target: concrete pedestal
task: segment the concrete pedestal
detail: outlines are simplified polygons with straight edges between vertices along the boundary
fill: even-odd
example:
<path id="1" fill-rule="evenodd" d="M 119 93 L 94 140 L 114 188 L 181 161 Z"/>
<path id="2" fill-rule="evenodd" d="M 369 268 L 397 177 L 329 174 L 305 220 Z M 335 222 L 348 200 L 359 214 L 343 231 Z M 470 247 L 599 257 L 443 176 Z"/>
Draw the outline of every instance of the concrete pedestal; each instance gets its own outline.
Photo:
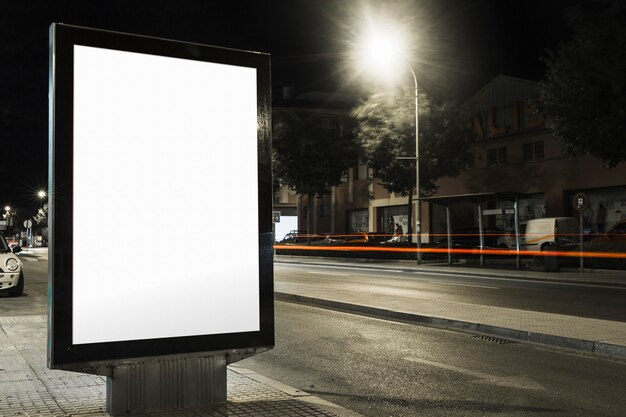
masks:
<path id="1" fill-rule="evenodd" d="M 225 403 L 227 394 L 226 370 L 227 360 L 225 354 L 220 354 L 213 356 L 207 356 L 180 358 L 158 359 L 117 364 L 111 369 L 111 374 L 107 378 L 107 395 L 106 408 L 108 413 L 113 416 L 138 415 L 152 411 L 209 406 Z"/>

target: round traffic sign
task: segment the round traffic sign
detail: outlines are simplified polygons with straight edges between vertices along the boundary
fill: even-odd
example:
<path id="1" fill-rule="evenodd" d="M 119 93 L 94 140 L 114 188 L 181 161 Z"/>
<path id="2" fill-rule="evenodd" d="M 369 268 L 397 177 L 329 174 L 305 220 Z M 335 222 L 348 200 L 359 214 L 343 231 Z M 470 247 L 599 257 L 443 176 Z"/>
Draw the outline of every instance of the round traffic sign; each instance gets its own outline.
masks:
<path id="1" fill-rule="evenodd" d="M 572 207 L 576 210 L 580 212 L 586 210 L 589 204 L 589 199 L 586 193 L 585 193 L 580 192 L 575 195 L 574 196 L 572 200 Z"/>

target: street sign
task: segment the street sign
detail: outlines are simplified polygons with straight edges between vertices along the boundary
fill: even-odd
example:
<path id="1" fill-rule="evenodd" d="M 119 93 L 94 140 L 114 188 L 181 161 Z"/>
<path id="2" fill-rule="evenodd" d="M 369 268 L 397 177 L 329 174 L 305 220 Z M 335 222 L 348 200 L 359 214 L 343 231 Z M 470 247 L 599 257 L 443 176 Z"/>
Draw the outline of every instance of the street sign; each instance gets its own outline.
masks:
<path id="1" fill-rule="evenodd" d="M 31 228 L 32 226 L 32 221 L 30 220 L 26 220 L 23 222 L 23 226 L 26 228 Z"/>
<path id="2" fill-rule="evenodd" d="M 280 219 L 281 213 L 280 211 L 273 211 L 272 214 L 272 219 L 273 223 L 280 223 Z"/>
<path id="3" fill-rule="evenodd" d="M 572 200 L 572 207 L 576 210 L 580 212 L 586 210 L 589 204 L 589 199 L 586 193 L 584 193 L 580 192 L 580 193 L 575 194 Z"/>

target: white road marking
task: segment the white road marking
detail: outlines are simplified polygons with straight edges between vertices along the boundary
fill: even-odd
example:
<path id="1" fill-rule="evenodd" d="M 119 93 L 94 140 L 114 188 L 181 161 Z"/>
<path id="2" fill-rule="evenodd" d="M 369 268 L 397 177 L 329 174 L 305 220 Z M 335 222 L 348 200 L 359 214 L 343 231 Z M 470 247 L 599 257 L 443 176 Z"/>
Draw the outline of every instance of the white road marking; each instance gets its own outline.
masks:
<path id="1" fill-rule="evenodd" d="M 20 257 L 21 260 L 27 262 L 39 262 L 39 259 L 30 257 Z"/>
<path id="2" fill-rule="evenodd" d="M 310 274 L 321 275 L 343 276 L 350 276 L 350 274 L 340 273 L 323 272 L 317 271 L 305 271 Z"/>
<path id="3" fill-rule="evenodd" d="M 500 290 L 502 288 L 499 287 L 483 285 L 473 284 L 458 283 L 454 282 L 442 281 L 432 281 L 431 279 L 430 283 L 439 284 L 458 286 L 471 287 L 483 288 Z"/>
<path id="4" fill-rule="evenodd" d="M 402 273 L 407 271 L 401 270 L 374 268 L 354 267 L 339 265 L 322 265 L 308 264 L 304 265 L 300 264 L 296 264 L 288 262 L 275 262 L 275 264 L 279 264 L 282 266 L 293 266 L 302 268 L 303 267 L 309 267 L 327 269 L 339 269 L 352 270 L 374 272 L 391 272 Z"/>

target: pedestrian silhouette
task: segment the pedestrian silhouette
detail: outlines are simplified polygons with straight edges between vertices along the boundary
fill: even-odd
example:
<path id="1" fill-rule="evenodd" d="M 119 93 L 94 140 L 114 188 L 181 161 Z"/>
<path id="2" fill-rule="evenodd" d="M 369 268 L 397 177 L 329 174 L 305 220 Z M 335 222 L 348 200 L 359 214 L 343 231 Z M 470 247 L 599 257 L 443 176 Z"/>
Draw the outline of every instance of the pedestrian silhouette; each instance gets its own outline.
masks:
<path id="1" fill-rule="evenodd" d="M 605 228 L 606 218 L 607 213 L 602 203 L 599 203 L 598 209 L 596 214 L 596 218 L 597 228 L 598 233 L 603 233 L 605 232 Z"/>

